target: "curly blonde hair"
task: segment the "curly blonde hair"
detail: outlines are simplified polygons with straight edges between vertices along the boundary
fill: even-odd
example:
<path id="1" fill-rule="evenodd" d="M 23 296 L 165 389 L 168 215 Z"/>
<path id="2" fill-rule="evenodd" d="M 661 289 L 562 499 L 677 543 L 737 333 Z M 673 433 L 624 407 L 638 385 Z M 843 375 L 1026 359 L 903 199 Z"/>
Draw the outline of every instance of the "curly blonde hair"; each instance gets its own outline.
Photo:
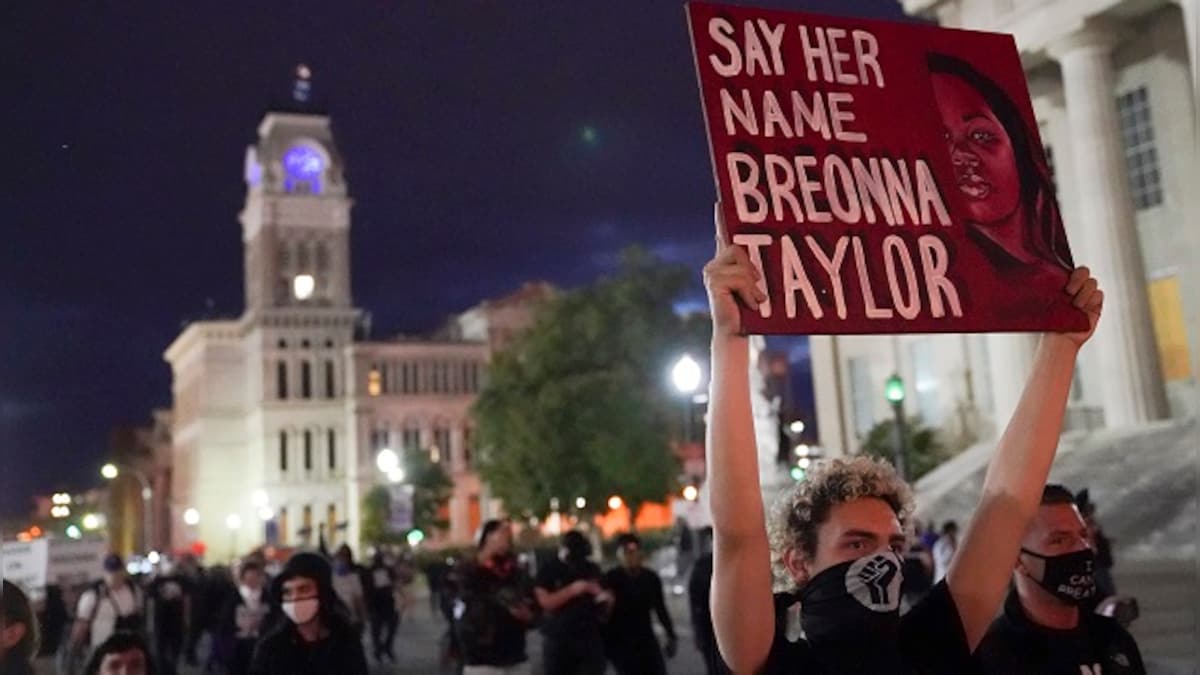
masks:
<path id="1" fill-rule="evenodd" d="M 912 491 L 890 464 L 878 459 L 857 456 L 850 458 L 837 458 L 816 463 L 806 478 L 781 494 L 774 504 L 768 524 L 772 563 L 778 590 L 793 590 L 795 585 L 783 563 L 784 553 L 789 549 L 797 549 L 810 559 L 816 556 L 818 529 L 827 519 L 833 506 L 862 498 L 878 498 L 889 504 L 904 529 L 913 511 Z"/>

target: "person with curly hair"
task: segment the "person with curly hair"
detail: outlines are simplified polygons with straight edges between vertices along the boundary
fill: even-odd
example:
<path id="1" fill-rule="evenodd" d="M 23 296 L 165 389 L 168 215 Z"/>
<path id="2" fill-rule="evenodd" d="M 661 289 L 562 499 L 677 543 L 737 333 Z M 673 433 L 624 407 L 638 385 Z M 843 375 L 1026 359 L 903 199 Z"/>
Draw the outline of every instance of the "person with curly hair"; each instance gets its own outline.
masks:
<path id="1" fill-rule="evenodd" d="M 717 208 L 717 254 L 703 270 L 713 319 L 708 468 L 715 542 L 711 602 L 716 637 L 723 658 L 735 673 L 882 674 L 950 675 L 975 671 L 971 656 L 1001 606 L 1024 533 L 1035 516 L 1060 433 L 1076 355 L 1092 333 L 1101 312 L 1103 295 L 1085 267 L 1072 272 L 1064 290 L 1089 317 L 1090 329 L 1079 333 L 1054 333 L 1043 336 L 1026 389 L 988 467 L 978 506 L 944 578 L 908 613 L 900 617 L 901 568 L 912 499 L 910 489 L 888 464 L 859 456 L 820 464 L 782 498 L 768 525 L 761 496 L 749 385 L 749 347 L 740 322 L 741 306 L 754 307 L 767 299 L 758 285 L 759 276 L 743 246 L 731 245 Z M 793 639 L 792 608 L 798 598 L 800 639 Z M 773 596 L 772 562 L 780 576 Z"/>

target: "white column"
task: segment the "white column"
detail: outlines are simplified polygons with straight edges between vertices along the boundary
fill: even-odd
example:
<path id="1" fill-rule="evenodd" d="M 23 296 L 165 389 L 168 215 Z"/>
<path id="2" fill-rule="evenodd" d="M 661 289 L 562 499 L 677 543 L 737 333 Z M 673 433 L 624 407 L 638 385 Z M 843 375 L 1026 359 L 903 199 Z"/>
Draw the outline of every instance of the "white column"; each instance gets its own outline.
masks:
<path id="1" fill-rule="evenodd" d="M 1129 188 L 1115 102 L 1114 77 L 1110 54 L 1117 42 L 1116 32 L 1106 26 L 1092 25 L 1064 38 L 1049 48 L 1052 56 L 1060 63 L 1077 181 L 1079 223 L 1075 230 L 1086 234 L 1075 242 L 1081 253 L 1078 259 L 1090 266 L 1106 293 L 1104 316 L 1093 342 L 1099 358 L 1091 360 L 1098 369 L 1093 381 L 1103 382 L 1102 396 L 1106 425 L 1115 428 L 1166 417 L 1168 411 L 1147 296 L 1147 285 Z"/>
<path id="2" fill-rule="evenodd" d="M 994 431 L 997 438 L 1003 433 L 1018 403 L 1033 363 L 1033 357 L 1039 337 L 1035 334 L 1023 333 L 998 333 L 987 335 L 987 353 L 993 404 L 992 418 Z"/>
<path id="3" fill-rule="evenodd" d="M 824 448 L 826 453 L 833 456 L 848 454 L 849 450 L 846 442 L 843 415 L 845 404 L 840 378 L 841 366 L 838 345 L 839 336 L 811 336 L 809 340 L 810 356 L 812 364 L 816 422 L 819 433 L 819 444 Z"/>

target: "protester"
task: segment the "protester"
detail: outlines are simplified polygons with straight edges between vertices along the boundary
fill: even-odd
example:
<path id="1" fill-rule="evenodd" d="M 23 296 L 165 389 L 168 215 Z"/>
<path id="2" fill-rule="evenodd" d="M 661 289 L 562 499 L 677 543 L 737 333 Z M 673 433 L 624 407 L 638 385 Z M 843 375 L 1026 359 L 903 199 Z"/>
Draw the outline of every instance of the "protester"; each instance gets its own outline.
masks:
<path id="1" fill-rule="evenodd" d="M 222 641 L 231 645 L 232 653 L 229 659 L 228 670 L 231 675 L 246 675 L 249 671 L 250 662 L 256 643 L 265 630 L 270 606 L 265 592 L 266 578 L 264 569 L 256 560 L 244 561 L 238 571 L 238 594 L 228 599 L 222 614 L 222 625 L 219 633 L 222 637 Z"/>
<path id="2" fill-rule="evenodd" d="M 934 566 L 934 583 L 941 582 L 945 577 L 958 546 L 958 524 L 951 519 L 943 525 L 940 536 L 932 549 L 932 554 Z"/>
<path id="3" fill-rule="evenodd" d="M 0 590 L 0 675 L 33 675 L 33 663 L 38 651 L 38 624 L 28 597 L 19 586 L 7 580 L 3 580 Z"/>
<path id="4" fill-rule="evenodd" d="M 148 645 L 145 639 L 139 634 L 121 631 L 113 634 L 96 648 L 84 670 L 84 675 L 155 675 L 156 671 L 153 666 Z"/>
<path id="5" fill-rule="evenodd" d="M 1090 491 L 1086 488 L 1079 491 L 1075 496 L 1075 502 L 1084 521 L 1088 528 L 1089 541 L 1096 555 L 1095 574 L 1097 593 L 1094 600 L 1096 604 L 1103 600 L 1117 595 L 1118 591 L 1112 573 L 1115 561 L 1112 551 L 1112 542 L 1104 533 L 1096 517 L 1096 506 L 1090 497 Z"/>
<path id="6" fill-rule="evenodd" d="M 191 614 L 189 580 L 177 572 L 175 564 L 167 557 L 160 563 L 158 573 L 149 586 L 147 596 L 153 627 L 153 642 L 158 672 L 162 675 L 175 675 L 187 633 L 187 621 Z"/>
<path id="7" fill-rule="evenodd" d="M 685 518 L 680 517 L 676 519 L 672 536 L 676 550 L 676 565 L 675 580 L 686 579 L 690 571 L 695 558 L 695 550 L 694 537 L 690 526 Z"/>
<path id="8" fill-rule="evenodd" d="M 227 670 L 234 657 L 234 645 L 233 640 L 224 635 L 222 630 L 223 620 L 223 611 L 228 604 L 238 596 L 238 589 L 231 568 L 225 565 L 214 565 L 204 573 L 205 588 L 202 593 L 204 610 L 202 614 L 203 631 L 210 636 L 210 647 L 204 666 L 205 672 Z"/>
<path id="9" fill-rule="evenodd" d="M 354 563 L 352 551 L 347 545 L 343 544 L 338 549 L 334 559 L 333 570 L 333 587 L 341 602 L 349 609 L 351 626 L 361 636 L 367 621 L 366 592 L 366 586 L 363 582 L 363 571 Z"/>
<path id="10" fill-rule="evenodd" d="M 729 671 L 724 665 L 717 647 L 710 606 L 710 598 L 713 564 L 712 543 L 713 531 L 712 526 L 701 528 L 698 534 L 700 555 L 692 569 L 688 585 L 689 612 L 693 629 L 695 647 L 702 655 L 708 675 L 723 675 Z"/>
<path id="11" fill-rule="evenodd" d="M 904 555 L 901 569 L 902 577 L 901 590 L 903 601 L 902 612 L 906 611 L 920 602 L 933 587 L 934 566 L 932 557 L 929 551 L 924 548 L 919 537 L 912 537 Z"/>
<path id="12" fill-rule="evenodd" d="M 183 648 L 183 657 L 186 664 L 194 666 L 198 664 L 197 646 L 206 628 L 209 609 L 206 602 L 208 598 L 208 580 L 196 557 L 187 552 L 181 558 L 177 566 L 177 573 L 189 582 L 185 588 L 189 596 L 189 612 L 188 629 Z"/>
<path id="13" fill-rule="evenodd" d="M 352 626 L 345 610 L 333 589 L 331 567 L 324 557 L 316 553 L 304 552 L 292 555 L 274 584 L 276 589 L 272 596 L 280 599 L 282 612 L 288 620 L 278 622 L 259 642 L 252 657 L 250 671 L 254 675 L 365 675 L 368 671 L 360 635 Z"/>
<path id="14" fill-rule="evenodd" d="M 382 661 L 385 657 L 394 662 L 393 644 L 399 621 L 396 598 L 397 588 L 397 576 L 393 567 L 388 564 L 382 551 L 376 551 L 369 572 L 370 588 L 367 606 L 371 630 L 372 644 L 376 661 Z"/>
<path id="15" fill-rule="evenodd" d="M 1094 576 L 1096 556 L 1090 542 L 1091 535 L 1070 491 L 1060 485 L 1050 484 L 1045 487 L 1037 516 L 1023 537 L 1013 576 L 1015 589 L 1009 593 L 1002 615 L 995 620 L 979 647 L 976 656 L 985 674 L 1062 675 L 1094 674 L 1115 675 L 1144 675 L 1146 671 L 1135 641 L 1114 619 L 1089 612 L 1082 607 L 1098 593 Z"/>
<path id="16" fill-rule="evenodd" d="M 501 673 L 530 673 L 526 650 L 526 632 L 536 616 L 530 582 L 512 553 L 512 527 L 507 520 L 489 520 L 483 524 L 478 535 L 476 554 L 463 560 L 450 576 L 458 582 L 457 595 L 453 608 L 454 630 L 464 666 L 463 675 L 489 675 Z"/>
<path id="17" fill-rule="evenodd" d="M 118 631 L 145 634 L 145 605 L 143 592 L 127 576 L 122 558 L 116 554 L 109 554 L 103 561 L 103 578 L 80 596 L 71 641 L 77 645 L 86 644 L 95 649 Z"/>
<path id="18" fill-rule="evenodd" d="M 617 538 L 617 553 L 620 565 L 604 574 L 602 585 L 611 591 L 614 598 L 612 610 L 604 629 L 606 654 L 619 675 L 666 675 L 666 665 L 663 656 L 664 649 L 668 658 L 674 658 L 678 644 L 672 620 L 665 604 L 662 581 L 655 571 L 644 566 L 641 539 L 634 534 L 623 534 Z M 667 636 L 666 647 L 660 647 L 651 624 L 651 611 L 656 614 Z"/>
<path id="19" fill-rule="evenodd" d="M 592 551 L 589 541 L 581 531 L 573 530 L 562 535 L 558 558 L 547 561 L 538 572 L 535 584 L 535 594 L 539 605 L 546 614 L 543 624 L 543 662 L 545 675 L 601 675 L 606 668 L 601 623 L 612 602 L 612 596 L 600 585 L 601 569 L 589 559 Z"/>
<path id="20" fill-rule="evenodd" d="M 1056 449 L 1077 352 L 1094 330 L 1103 297 L 1085 268 L 1073 271 L 1065 291 L 1090 318 L 1090 330 L 1071 334 L 1047 334 L 1041 340 L 1027 385 L 1009 426 L 998 443 L 982 487 L 980 503 L 945 577 L 908 615 L 899 616 L 900 558 L 906 543 L 905 528 L 911 509 L 911 491 L 889 464 L 862 456 L 819 463 L 782 497 L 766 532 L 749 389 L 749 341 L 742 333 L 739 305 L 755 308 L 768 297 L 758 284 L 760 277 L 744 248 L 730 244 L 718 215 L 718 255 L 704 270 L 714 322 L 710 397 L 709 476 L 712 516 L 716 535 L 712 595 L 714 625 L 725 660 L 735 672 L 765 673 L 845 674 L 915 672 L 922 675 L 972 673 L 971 655 L 1001 605 L 1021 540 L 1038 507 L 1040 493 Z M 798 618 L 805 637 L 792 641 L 792 605 L 798 595 L 801 607 Z M 772 561 L 787 593 L 772 599 Z"/>

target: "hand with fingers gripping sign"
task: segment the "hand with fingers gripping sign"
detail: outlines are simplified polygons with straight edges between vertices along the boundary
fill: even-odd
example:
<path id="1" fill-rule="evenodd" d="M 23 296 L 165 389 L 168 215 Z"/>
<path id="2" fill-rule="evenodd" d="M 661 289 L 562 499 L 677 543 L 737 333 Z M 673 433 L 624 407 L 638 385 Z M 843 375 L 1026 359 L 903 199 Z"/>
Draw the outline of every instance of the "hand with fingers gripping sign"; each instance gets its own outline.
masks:
<path id="1" fill-rule="evenodd" d="M 720 202 L 714 204 L 714 214 L 716 229 L 716 255 L 704 268 L 704 277 L 713 317 L 715 335 L 726 336 L 743 335 L 739 304 L 752 308 L 767 300 L 767 294 L 762 275 L 752 263 L 744 247 L 729 243 L 728 233 L 721 210 Z"/>

